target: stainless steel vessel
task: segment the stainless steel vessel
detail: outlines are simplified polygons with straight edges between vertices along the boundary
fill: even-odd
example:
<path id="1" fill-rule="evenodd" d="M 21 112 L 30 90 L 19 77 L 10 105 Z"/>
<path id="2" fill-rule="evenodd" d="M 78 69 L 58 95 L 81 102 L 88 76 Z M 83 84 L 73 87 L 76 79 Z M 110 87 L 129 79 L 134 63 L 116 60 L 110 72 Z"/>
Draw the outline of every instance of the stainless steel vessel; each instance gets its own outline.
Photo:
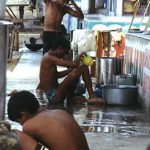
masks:
<path id="1" fill-rule="evenodd" d="M 121 73 L 121 65 L 122 64 L 118 65 L 118 59 L 113 57 L 103 57 L 99 58 L 96 58 L 96 83 L 101 85 L 112 84 L 113 82 L 113 75 L 117 73 L 117 74 L 120 73 Z"/>
<path id="2" fill-rule="evenodd" d="M 136 76 L 132 74 L 116 74 L 118 75 L 113 75 L 113 83 L 119 85 L 136 85 Z"/>
<path id="3" fill-rule="evenodd" d="M 114 65 L 114 58 L 108 58 L 104 57 L 102 58 L 96 58 L 96 80 L 97 84 L 103 84 L 101 85 L 105 84 L 104 85 L 113 83 L 113 79 Z"/>
<path id="4" fill-rule="evenodd" d="M 106 102 L 109 105 L 130 105 L 137 104 L 138 91 L 138 87 L 137 86 L 127 85 L 104 85 L 102 88 L 102 97 Z"/>

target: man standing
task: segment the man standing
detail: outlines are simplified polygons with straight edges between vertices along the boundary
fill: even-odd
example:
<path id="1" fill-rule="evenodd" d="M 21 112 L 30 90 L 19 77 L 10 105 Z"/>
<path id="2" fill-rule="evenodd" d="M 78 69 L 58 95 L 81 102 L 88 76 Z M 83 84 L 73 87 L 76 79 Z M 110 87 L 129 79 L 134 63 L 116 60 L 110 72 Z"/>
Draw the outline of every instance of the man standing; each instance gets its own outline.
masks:
<path id="1" fill-rule="evenodd" d="M 83 13 L 79 7 L 78 7 L 74 1 L 75 0 L 70 0 L 70 4 L 74 7 L 70 7 L 68 4 L 69 0 L 45 0 L 45 13 L 44 24 L 43 41 L 43 54 L 47 52 L 51 47 L 51 45 L 55 39 L 59 36 L 63 36 L 61 32 L 61 28 L 60 26 L 62 22 L 63 17 L 65 14 L 69 14 L 74 17 L 81 19 L 85 18 L 84 17 Z"/>

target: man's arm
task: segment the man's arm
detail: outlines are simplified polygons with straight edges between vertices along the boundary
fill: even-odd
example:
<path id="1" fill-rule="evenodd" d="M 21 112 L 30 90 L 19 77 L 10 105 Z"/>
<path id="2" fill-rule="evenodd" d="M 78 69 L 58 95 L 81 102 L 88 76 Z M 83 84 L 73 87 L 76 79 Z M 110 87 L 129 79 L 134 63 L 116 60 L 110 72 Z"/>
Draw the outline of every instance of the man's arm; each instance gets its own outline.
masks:
<path id="1" fill-rule="evenodd" d="M 76 66 L 79 66 L 84 55 L 86 55 L 86 53 L 82 52 L 84 53 L 82 53 L 76 57 L 77 58 L 73 61 L 65 61 L 72 64 L 76 64 Z M 60 78 L 65 76 L 71 72 L 74 68 L 77 68 L 75 67 L 71 67 L 66 70 L 58 72 L 57 77 L 58 78 Z"/>
<path id="2" fill-rule="evenodd" d="M 74 10 L 70 7 L 67 8 L 67 12 L 71 15 L 75 17 L 80 19 L 84 19 L 84 15 L 82 11 L 77 5 L 74 1 L 75 0 L 70 0 L 70 1 L 73 6 L 75 10 Z"/>
<path id="3" fill-rule="evenodd" d="M 58 72 L 57 74 L 57 78 L 61 78 L 65 76 L 71 72 L 74 68 L 69 68 L 69 69 L 62 71 Z"/>
<path id="4" fill-rule="evenodd" d="M 53 56 L 49 56 L 50 63 L 53 63 L 51 64 L 58 66 L 56 65 L 69 68 L 74 68 L 78 67 L 79 63 L 80 62 L 74 61 L 70 61 L 58 58 L 58 57 Z"/>

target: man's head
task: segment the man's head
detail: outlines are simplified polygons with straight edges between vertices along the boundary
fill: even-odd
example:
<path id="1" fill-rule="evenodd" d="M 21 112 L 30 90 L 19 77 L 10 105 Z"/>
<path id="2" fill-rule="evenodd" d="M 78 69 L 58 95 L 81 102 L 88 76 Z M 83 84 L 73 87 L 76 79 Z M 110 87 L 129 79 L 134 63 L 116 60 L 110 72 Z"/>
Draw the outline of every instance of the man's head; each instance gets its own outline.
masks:
<path id="1" fill-rule="evenodd" d="M 38 112 L 39 108 L 39 103 L 35 96 L 30 92 L 28 91 L 20 91 L 15 93 L 11 96 L 9 101 L 8 104 L 7 113 L 8 111 L 8 118 L 13 121 L 19 122 L 19 123 L 23 124 L 27 118 L 27 115 L 25 114 L 31 115 L 36 114 L 34 113 Z"/>
<path id="2" fill-rule="evenodd" d="M 70 43 L 65 37 L 61 36 L 62 37 L 57 37 L 56 40 L 54 40 L 52 44 L 51 49 L 55 51 L 56 50 L 61 47 L 64 53 L 64 55 L 69 54 L 69 50 L 71 49 Z"/>

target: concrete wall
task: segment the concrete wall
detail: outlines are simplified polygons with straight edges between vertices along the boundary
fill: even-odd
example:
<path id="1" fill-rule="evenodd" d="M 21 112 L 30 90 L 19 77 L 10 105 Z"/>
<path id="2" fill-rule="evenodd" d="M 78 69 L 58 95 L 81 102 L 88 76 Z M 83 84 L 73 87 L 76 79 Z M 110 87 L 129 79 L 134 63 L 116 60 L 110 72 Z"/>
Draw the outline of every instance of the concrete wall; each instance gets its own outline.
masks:
<path id="1" fill-rule="evenodd" d="M 137 75 L 137 84 L 139 88 L 140 103 L 146 107 L 150 107 L 150 35 L 143 35 L 143 33 L 137 33 L 135 34 L 127 34 L 126 37 L 125 57 L 125 61 L 124 72 L 127 73 L 131 73 Z"/>

